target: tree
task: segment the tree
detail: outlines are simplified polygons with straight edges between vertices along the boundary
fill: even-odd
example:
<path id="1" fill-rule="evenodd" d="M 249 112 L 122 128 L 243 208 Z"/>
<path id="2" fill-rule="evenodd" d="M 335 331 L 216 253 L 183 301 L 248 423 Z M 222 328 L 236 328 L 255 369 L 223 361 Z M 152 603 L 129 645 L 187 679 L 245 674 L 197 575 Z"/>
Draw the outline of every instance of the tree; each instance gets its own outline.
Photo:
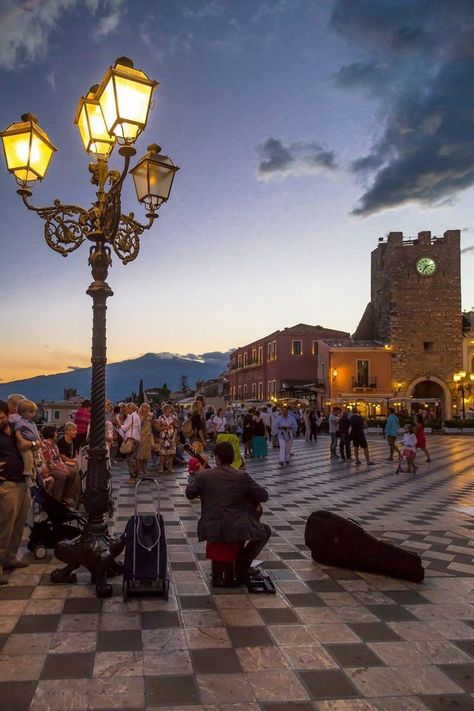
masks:
<path id="1" fill-rule="evenodd" d="M 144 401 L 144 394 L 143 379 L 140 379 L 139 384 L 139 389 L 137 399 L 137 404 L 140 406 Z"/>
<path id="2" fill-rule="evenodd" d="M 159 390 L 160 395 L 163 399 L 167 399 L 169 396 L 171 391 L 168 387 L 166 381 L 161 388 Z"/>
<path id="3" fill-rule="evenodd" d="M 188 379 L 187 377 L 184 373 L 180 378 L 180 384 L 179 388 L 181 392 L 185 394 L 188 390 L 189 389 L 188 384 Z"/>

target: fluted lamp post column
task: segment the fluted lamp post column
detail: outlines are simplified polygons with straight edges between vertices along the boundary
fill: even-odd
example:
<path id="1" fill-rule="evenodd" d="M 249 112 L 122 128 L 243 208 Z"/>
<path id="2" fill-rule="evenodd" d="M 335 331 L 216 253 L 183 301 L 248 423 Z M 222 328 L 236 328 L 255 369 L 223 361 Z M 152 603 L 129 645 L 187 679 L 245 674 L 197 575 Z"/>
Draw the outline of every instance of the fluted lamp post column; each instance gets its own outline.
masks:
<path id="1" fill-rule="evenodd" d="M 34 207 L 30 200 L 35 182 L 44 178 L 53 154 L 57 150 L 32 114 L 23 114 L 21 122 L 10 125 L 1 135 L 7 168 L 20 186 L 17 191 L 28 210 L 34 211 L 45 221 L 44 234 L 48 246 L 65 257 L 80 246 L 86 239 L 90 241 L 89 259 L 93 280 L 87 291 L 93 301 L 91 408 L 88 469 L 86 479 L 85 506 L 88 521 L 84 532 L 76 541 L 59 543 L 55 549 L 55 556 L 66 564 L 65 568 L 52 572 L 52 582 L 76 582 L 75 569 L 82 565 L 89 569 L 98 597 L 109 597 L 113 589 L 106 577 L 120 572 L 120 565 L 114 561 L 123 548 L 121 540 L 109 534 L 106 518 L 110 503 L 110 477 L 107 467 L 105 433 L 106 363 L 106 316 L 107 300 L 113 293 L 107 282 L 108 271 L 112 263 L 112 249 L 124 264 L 134 260 L 139 252 L 141 234 L 152 226 L 161 205 L 168 200 L 177 166 L 154 144 L 148 145 L 148 152 L 130 172 L 135 184 L 138 201 L 145 206 L 147 222 L 142 224 L 136 220 L 133 212 L 121 214 L 121 190 L 135 152 L 133 144 L 145 128 L 157 83 L 135 68 L 129 58 L 121 57 L 106 72 L 100 84 L 94 86 L 79 101 L 75 118 L 85 149 L 94 159 L 89 165 L 92 183 L 96 189 L 96 198 L 88 209 L 55 201 L 51 207 Z M 124 164 L 121 171 L 109 169 L 109 157 L 117 144 Z"/>

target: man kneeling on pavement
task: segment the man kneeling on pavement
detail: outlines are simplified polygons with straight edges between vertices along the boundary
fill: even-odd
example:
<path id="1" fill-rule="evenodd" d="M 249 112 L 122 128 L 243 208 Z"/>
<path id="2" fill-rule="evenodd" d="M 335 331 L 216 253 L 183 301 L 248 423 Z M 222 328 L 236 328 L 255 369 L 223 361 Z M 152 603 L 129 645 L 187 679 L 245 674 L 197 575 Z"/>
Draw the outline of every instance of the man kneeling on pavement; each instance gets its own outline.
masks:
<path id="1" fill-rule="evenodd" d="M 201 517 L 198 523 L 198 540 L 213 543 L 241 543 L 235 562 L 236 574 L 239 581 L 246 583 L 255 571 L 251 566 L 253 560 L 257 558 L 271 536 L 271 530 L 269 526 L 260 522 L 261 509 L 260 504 L 268 500 L 268 493 L 266 489 L 258 485 L 247 472 L 231 467 L 234 457 L 233 447 L 227 442 L 220 442 L 213 448 L 217 467 L 210 469 L 204 469 L 193 476 L 186 487 L 186 497 L 191 500 L 200 497 L 201 501 Z"/>

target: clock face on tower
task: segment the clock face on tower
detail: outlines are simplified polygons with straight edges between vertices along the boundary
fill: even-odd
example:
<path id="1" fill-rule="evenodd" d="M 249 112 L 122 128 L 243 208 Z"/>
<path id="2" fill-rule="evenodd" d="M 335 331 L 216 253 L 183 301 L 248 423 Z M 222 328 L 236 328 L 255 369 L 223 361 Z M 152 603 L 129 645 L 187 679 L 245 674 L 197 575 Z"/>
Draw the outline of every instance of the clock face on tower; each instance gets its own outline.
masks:
<path id="1" fill-rule="evenodd" d="M 422 257 L 417 260 L 416 265 L 416 270 L 419 275 L 424 276 L 432 276 L 436 271 L 437 267 L 437 263 L 433 258 L 429 257 Z"/>

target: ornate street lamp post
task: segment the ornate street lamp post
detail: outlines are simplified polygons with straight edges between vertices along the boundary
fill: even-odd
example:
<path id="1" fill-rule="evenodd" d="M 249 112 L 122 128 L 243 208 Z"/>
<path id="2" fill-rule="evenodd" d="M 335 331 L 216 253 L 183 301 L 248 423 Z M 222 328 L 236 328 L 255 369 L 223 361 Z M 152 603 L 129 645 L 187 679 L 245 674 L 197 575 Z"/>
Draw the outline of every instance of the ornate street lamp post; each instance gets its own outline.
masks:
<path id="1" fill-rule="evenodd" d="M 466 390 L 470 392 L 471 388 L 474 384 L 474 373 L 468 373 L 465 371 L 459 371 L 453 375 L 453 381 L 456 383 L 461 394 L 462 406 L 462 413 L 463 421 L 465 418 L 465 396 Z"/>
<path id="2" fill-rule="evenodd" d="M 168 200 L 177 166 L 154 144 L 148 145 L 148 152 L 131 171 L 138 199 L 147 209 L 147 224 L 138 223 L 133 213 L 121 214 L 121 190 L 132 158 L 136 152 L 133 143 L 145 128 L 156 83 L 135 67 L 129 58 L 121 57 L 105 74 L 101 83 L 92 87 L 85 97 L 80 99 L 75 118 L 86 151 L 96 159 L 88 165 L 92 183 L 96 188 L 96 199 L 88 209 L 55 201 L 50 207 L 34 207 L 29 201 L 32 194 L 30 187 L 45 176 L 55 148 L 32 114 L 24 114 L 20 123 L 12 124 L 1 134 L 7 167 L 21 186 L 17 191 L 27 208 L 37 213 L 45 222 L 44 233 L 47 245 L 65 257 L 80 246 L 86 239 L 90 241 L 89 259 L 93 280 L 87 291 L 93 301 L 91 412 L 89 443 L 89 459 L 86 482 L 85 505 L 88 521 L 83 535 L 74 541 L 58 543 L 55 556 L 67 565 L 51 574 L 52 582 L 76 582 L 74 570 L 82 565 L 89 569 L 98 597 L 109 597 L 113 589 L 107 582 L 107 576 L 119 572 L 120 566 L 114 562 L 124 545 L 109 534 L 106 517 L 110 502 L 109 479 L 106 462 L 105 424 L 106 370 L 106 301 L 113 293 L 106 280 L 112 261 L 112 249 L 124 264 L 136 258 L 139 251 L 141 234 L 152 226 L 161 205 Z M 124 162 L 122 172 L 108 168 L 108 158 L 117 143 Z"/>

